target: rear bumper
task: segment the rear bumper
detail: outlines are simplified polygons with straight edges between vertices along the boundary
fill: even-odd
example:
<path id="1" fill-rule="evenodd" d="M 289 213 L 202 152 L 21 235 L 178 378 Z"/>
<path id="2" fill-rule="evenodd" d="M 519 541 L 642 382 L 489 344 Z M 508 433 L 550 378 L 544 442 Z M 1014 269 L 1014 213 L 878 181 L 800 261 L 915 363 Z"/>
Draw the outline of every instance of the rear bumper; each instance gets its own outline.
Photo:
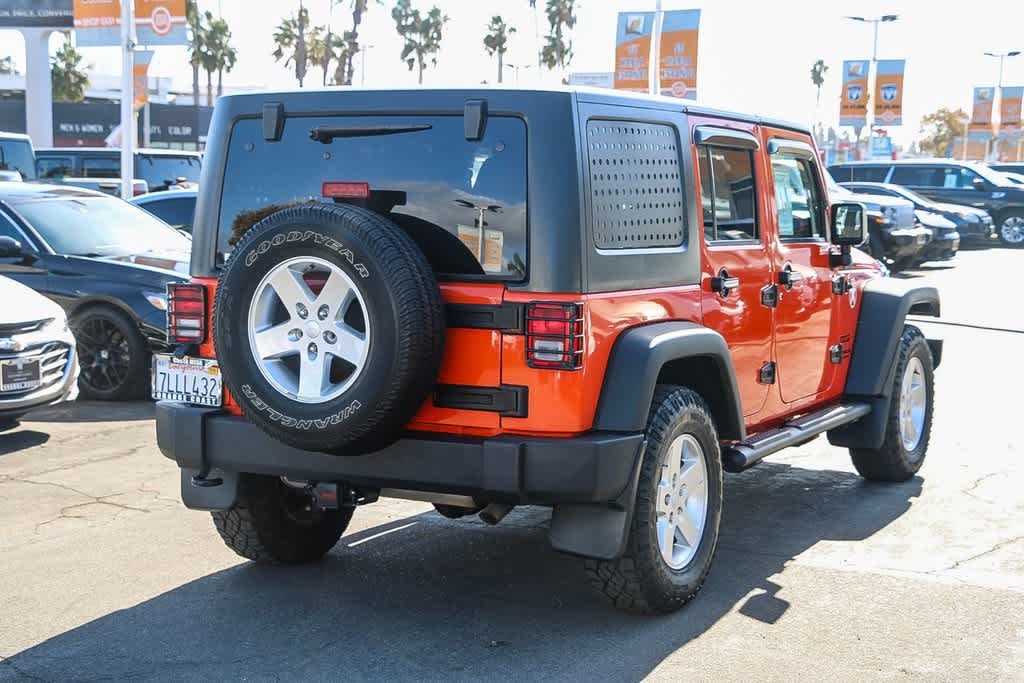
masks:
<path id="1" fill-rule="evenodd" d="M 189 473 L 209 468 L 216 473 L 254 473 L 311 481 L 342 482 L 373 489 L 389 488 L 459 494 L 515 504 L 614 503 L 635 479 L 643 439 L 642 434 L 595 433 L 569 438 L 496 437 L 487 439 L 412 433 L 383 450 L 363 456 L 347 457 L 294 449 L 271 438 L 248 421 L 219 410 L 168 402 L 156 403 L 157 440 L 162 453 Z M 230 508 L 235 496 L 218 488 L 197 488 L 182 477 L 182 498 L 187 507 L 202 509 Z M 234 485 L 235 477 L 224 477 L 226 487 Z"/>
<path id="2" fill-rule="evenodd" d="M 955 231 L 952 231 L 936 235 L 923 251 L 922 256 L 929 260 L 945 260 L 953 258 L 959 249 L 961 238 L 959 233 Z"/>
<path id="3" fill-rule="evenodd" d="M 932 233 L 930 229 L 920 226 L 913 228 L 905 228 L 882 232 L 885 255 L 890 258 L 896 259 L 915 256 L 923 251 L 932 239 Z"/>

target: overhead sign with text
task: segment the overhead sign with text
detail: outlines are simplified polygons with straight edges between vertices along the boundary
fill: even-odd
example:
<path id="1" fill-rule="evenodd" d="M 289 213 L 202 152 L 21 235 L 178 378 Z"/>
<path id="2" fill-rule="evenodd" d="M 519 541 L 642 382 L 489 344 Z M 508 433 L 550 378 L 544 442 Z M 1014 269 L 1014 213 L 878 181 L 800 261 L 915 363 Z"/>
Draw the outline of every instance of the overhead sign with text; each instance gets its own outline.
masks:
<path id="1" fill-rule="evenodd" d="M 0 0 L 0 28 L 27 27 L 66 28 L 71 27 L 73 15 L 72 0 Z"/>
<path id="2" fill-rule="evenodd" d="M 875 125 L 890 126 L 902 126 L 902 107 L 904 84 L 905 60 L 878 60 L 877 65 L 874 106 L 875 116 Z"/>
<path id="3" fill-rule="evenodd" d="M 184 45 L 188 43 L 185 0 L 134 0 L 137 40 L 140 45 L 152 46 L 165 45 Z M 116 46 L 120 44 L 120 20 L 121 6 L 119 0 L 74 0 L 74 26 L 76 30 L 76 38 L 78 46 Z"/>
<path id="4" fill-rule="evenodd" d="M 866 60 L 849 60 L 843 62 L 843 69 L 842 90 L 840 106 L 840 125 L 846 126 L 861 127 L 866 125 L 868 93 L 868 74 L 870 61 Z"/>
<path id="5" fill-rule="evenodd" d="M 639 92 L 649 92 L 649 65 L 652 35 L 655 12 L 623 12 L 618 14 L 615 54 L 614 88 Z"/>
<path id="6" fill-rule="evenodd" d="M 659 61 L 660 91 L 662 95 L 693 99 L 697 97 L 697 74 L 700 10 L 679 10 L 664 12 L 660 42 L 660 57 Z"/>

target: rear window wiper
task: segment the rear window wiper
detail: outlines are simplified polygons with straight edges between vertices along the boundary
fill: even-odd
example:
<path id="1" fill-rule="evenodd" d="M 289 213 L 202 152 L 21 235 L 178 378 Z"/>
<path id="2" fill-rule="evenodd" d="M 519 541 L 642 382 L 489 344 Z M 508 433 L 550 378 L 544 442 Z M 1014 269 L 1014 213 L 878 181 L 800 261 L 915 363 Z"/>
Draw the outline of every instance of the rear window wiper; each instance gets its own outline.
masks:
<path id="1" fill-rule="evenodd" d="M 432 124 L 348 124 L 337 126 L 319 126 L 312 129 L 309 135 L 312 140 L 327 144 L 331 143 L 335 138 L 341 138 L 388 135 L 428 130 L 432 129 Z"/>

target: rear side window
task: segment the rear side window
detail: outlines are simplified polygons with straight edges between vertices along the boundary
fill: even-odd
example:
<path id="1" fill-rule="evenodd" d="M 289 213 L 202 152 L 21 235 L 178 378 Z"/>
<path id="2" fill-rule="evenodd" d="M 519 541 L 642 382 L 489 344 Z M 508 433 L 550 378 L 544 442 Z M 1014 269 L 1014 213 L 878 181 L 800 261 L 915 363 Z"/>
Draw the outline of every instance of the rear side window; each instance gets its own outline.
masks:
<path id="1" fill-rule="evenodd" d="M 120 178 L 120 160 L 111 158 L 84 158 L 82 161 L 82 173 L 83 177 L 96 178 Z"/>
<path id="2" fill-rule="evenodd" d="M 195 209 L 195 199 L 188 197 L 156 200 L 143 204 L 139 206 L 173 227 L 180 228 L 191 228 Z"/>
<path id="3" fill-rule="evenodd" d="M 62 157 L 39 158 L 37 164 L 38 174 L 40 179 L 60 178 L 73 175 L 73 166 L 70 158 Z"/>
<path id="4" fill-rule="evenodd" d="M 944 174 L 941 167 L 913 165 L 899 165 L 894 168 L 891 181 L 895 184 L 913 187 L 942 187 L 944 183 Z"/>
<path id="5" fill-rule="evenodd" d="M 856 181 L 873 182 L 884 182 L 889 171 L 889 166 L 855 166 L 850 168 L 852 180 Z"/>
<path id="6" fill-rule="evenodd" d="M 589 156 L 593 214 L 593 230 L 595 245 L 601 249 L 667 248 L 681 246 L 685 240 L 682 184 L 679 160 L 679 146 L 673 126 L 626 121 L 590 120 L 587 125 L 587 140 Z"/>
<path id="7" fill-rule="evenodd" d="M 221 199 L 217 247 L 219 263 L 228 257 L 237 238 L 269 211 L 294 203 L 331 200 L 320 196 L 323 182 L 368 183 L 371 197 L 355 201 L 394 220 L 416 241 L 437 273 L 458 278 L 524 280 L 527 274 L 526 125 L 520 118 L 489 116 L 482 141 L 466 141 L 463 116 L 288 117 L 280 142 L 264 141 L 262 119 L 242 119 L 232 129 Z M 347 128 L 358 130 L 408 128 L 405 132 L 370 135 L 360 132 L 336 135 L 327 144 L 310 139 L 311 130 Z"/>
<path id="8" fill-rule="evenodd" d="M 755 203 L 756 194 L 753 167 L 753 152 L 749 150 L 709 146 L 699 146 L 698 155 L 705 237 L 709 241 L 755 240 L 758 236 Z"/>
<path id="9" fill-rule="evenodd" d="M 146 181 L 150 191 L 166 190 L 169 185 L 177 182 L 181 179 L 191 183 L 198 183 L 200 178 L 201 164 L 198 158 L 189 156 L 153 155 L 140 155 L 136 161 L 135 176 Z"/>

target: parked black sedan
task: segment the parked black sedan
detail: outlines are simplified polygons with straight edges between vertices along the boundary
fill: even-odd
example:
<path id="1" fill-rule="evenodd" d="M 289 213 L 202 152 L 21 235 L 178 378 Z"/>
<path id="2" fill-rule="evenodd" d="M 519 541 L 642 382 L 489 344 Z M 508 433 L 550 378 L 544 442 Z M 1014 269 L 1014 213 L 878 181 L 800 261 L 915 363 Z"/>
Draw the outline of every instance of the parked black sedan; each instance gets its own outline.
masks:
<path id="1" fill-rule="evenodd" d="M 988 212 L 983 209 L 955 204 L 937 202 L 903 186 L 888 183 L 874 182 L 856 182 L 841 182 L 842 186 L 858 194 L 882 195 L 902 198 L 911 201 L 917 210 L 938 214 L 951 221 L 962 238 L 969 239 L 988 240 L 992 231 L 993 221 Z"/>
<path id="2" fill-rule="evenodd" d="M 141 209 L 108 195 L 73 187 L 19 183 L 0 183 L 0 239 L 7 237 L 0 258 L 0 273 L 24 284 L 56 301 L 65 309 L 78 344 L 81 372 L 79 379 L 82 397 L 116 400 L 145 397 L 148 393 L 151 351 L 166 348 L 165 317 L 165 284 L 187 279 L 190 240 Z"/>

